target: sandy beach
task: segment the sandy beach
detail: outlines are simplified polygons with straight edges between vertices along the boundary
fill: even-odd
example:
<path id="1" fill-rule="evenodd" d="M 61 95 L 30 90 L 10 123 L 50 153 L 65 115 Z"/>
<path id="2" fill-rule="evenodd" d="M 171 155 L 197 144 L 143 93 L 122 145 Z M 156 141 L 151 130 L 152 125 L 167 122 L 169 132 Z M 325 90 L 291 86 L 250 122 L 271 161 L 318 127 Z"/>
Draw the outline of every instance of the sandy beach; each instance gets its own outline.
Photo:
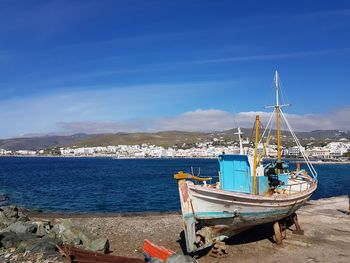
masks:
<path id="1" fill-rule="evenodd" d="M 308 202 L 298 213 L 300 223 L 305 232 L 303 236 L 293 234 L 289 229 L 287 232 L 287 236 L 282 245 L 277 245 L 271 240 L 272 230 L 270 226 L 260 226 L 238 235 L 226 241 L 229 255 L 227 258 L 217 260 L 204 253 L 197 258 L 199 263 L 215 262 L 291 262 L 347 262 L 350 257 L 350 216 L 345 214 L 349 205 L 347 196 L 327 198 Z M 175 213 L 155 214 L 69 214 L 30 214 L 32 220 L 41 219 L 68 218 L 88 231 L 95 237 L 107 237 L 110 241 L 110 248 L 112 254 L 137 258 L 143 258 L 142 250 L 143 240 L 148 239 L 155 243 L 166 247 L 179 253 L 183 253 L 180 235 L 182 228 L 182 223 L 180 214 Z"/>

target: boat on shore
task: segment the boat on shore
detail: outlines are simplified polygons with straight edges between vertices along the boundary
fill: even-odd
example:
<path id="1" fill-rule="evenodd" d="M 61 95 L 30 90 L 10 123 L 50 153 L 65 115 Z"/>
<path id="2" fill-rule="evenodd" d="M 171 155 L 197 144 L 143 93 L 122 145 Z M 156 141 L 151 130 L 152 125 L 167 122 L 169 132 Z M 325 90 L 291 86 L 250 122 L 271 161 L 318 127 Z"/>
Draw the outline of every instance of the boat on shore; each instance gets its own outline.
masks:
<path id="1" fill-rule="evenodd" d="M 196 252 L 248 229 L 258 225 L 275 222 L 294 214 L 310 197 L 317 187 L 317 173 L 308 158 L 303 152 L 300 143 L 281 109 L 287 105 L 279 103 L 279 87 L 278 74 L 276 70 L 275 77 L 276 103 L 267 125 L 260 139 L 259 135 L 260 119 L 256 115 L 255 128 L 255 148 L 253 154 L 245 153 L 243 149 L 240 129 L 238 133 L 240 144 L 240 155 L 223 154 L 217 157 L 220 165 L 219 180 L 214 184 L 210 184 L 211 178 L 202 178 L 194 175 L 181 172 L 174 175 L 178 184 L 186 245 L 188 253 Z M 284 121 L 301 152 L 309 171 L 301 170 L 298 164 L 296 171 L 291 171 L 287 163 L 281 160 L 281 116 Z M 262 159 L 271 138 L 272 121 L 275 115 L 277 134 L 277 160 L 263 164 Z M 264 144 L 262 152 L 258 152 L 258 145 Z"/>

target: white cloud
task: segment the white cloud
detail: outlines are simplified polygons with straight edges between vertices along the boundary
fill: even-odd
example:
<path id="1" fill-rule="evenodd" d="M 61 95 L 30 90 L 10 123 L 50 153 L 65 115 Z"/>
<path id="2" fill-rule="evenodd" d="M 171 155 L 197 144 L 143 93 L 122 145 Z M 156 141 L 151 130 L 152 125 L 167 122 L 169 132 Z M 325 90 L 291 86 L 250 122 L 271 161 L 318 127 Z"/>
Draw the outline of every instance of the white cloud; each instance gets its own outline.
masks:
<path id="1" fill-rule="evenodd" d="M 149 130 L 148 123 L 144 120 L 131 120 L 129 121 L 112 122 L 110 121 L 88 121 L 66 122 L 61 122 L 57 124 L 63 129 L 64 133 L 65 132 L 69 134 L 81 133 L 94 134 L 104 133 L 127 132 L 135 132 Z"/>
<path id="2" fill-rule="evenodd" d="M 132 120 L 116 122 L 63 122 L 59 124 L 65 132 L 75 133 L 79 132 L 90 133 L 102 133 L 146 131 L 166 131 L 170 130 L 191 131 L 217 131 L 230 129 L 238 126 L 243 127 L 252 127 L 256 116 L 259 115 L 262 123 L 266 125 L 270 116 L 270 112 L 248 112 L 232 113 L 225 111 L 215 109 L 197 110 L 183 113 L 177 116 L 165 118 L 161 118 L 150 120 Z M 302 115 L 294 114 L 285 114 L 294 129 L 298 131 L 303 131 L 335 129 L 341 129 L 350 130 L 350 107 L 337 109 L 324 115 L 314 114 L 306 114 Z"/>

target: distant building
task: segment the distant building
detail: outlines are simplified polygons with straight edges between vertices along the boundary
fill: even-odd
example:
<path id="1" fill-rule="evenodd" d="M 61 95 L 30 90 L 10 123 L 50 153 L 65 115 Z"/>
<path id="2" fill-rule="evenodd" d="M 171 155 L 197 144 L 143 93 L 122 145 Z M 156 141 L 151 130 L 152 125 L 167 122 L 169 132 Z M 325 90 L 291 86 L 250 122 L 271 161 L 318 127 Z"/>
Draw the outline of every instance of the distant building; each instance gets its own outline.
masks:
<path id="1" fill-rule="evenodd" d="M 15 152 L 16 154 L 21 155 L 36 155 L 36 151 L 26 150 L 19 150 Z"/>
<path id="2" fill-rule="evenodd" d="M 302 147 L 296 146 L 292 146 L 294 147 L 289 147 L 288 150 L 288 155 L 291 156 L 298 157 L 302 155 L 301 153 L 302 152 L 300 151 L 305 152 L 305 147 L 301 146 Z"/>
<path id="3" fill-rule="evenodd" d="M 0 155 L 8 155 L 12 154 L 12 151 L 9 151 L 4 149 L 0 149 Z"/>
<path id="4" fill-rule="evenodd" d="M 330 159 L 331 155 L 330 154 L 330 150 L 322 147 L 314 147 L 314 148 L 306 150 L 305 155 L 311 157 L 321 159 Z"/>

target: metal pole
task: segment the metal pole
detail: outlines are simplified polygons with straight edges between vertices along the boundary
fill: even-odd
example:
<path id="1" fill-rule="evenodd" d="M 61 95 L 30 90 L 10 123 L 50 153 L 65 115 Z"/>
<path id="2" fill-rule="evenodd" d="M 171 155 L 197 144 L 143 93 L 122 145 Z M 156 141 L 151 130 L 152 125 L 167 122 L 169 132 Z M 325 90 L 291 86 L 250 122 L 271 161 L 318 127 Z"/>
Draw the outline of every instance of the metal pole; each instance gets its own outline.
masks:
<path id="1" fill-rule="evenodd" d="M 257 162 L 257 153 L 259 140 L 258 136 L 259 138 L 259 115 L 256 116 L 255 127 L 255 141 L 254 158 L 253 176 L 253 194 L 257 194 L 257 176 L 256 171 L 258 163 Z"/>
<path id="2" fill-rule="evenodd" d="M 278 157 L 277 159 L 279 163 L 281 160 L 281 149 L 280 132 L 280 116 L 279 99 L 279 92 L 278 73 L 276 69 L 275 75 L 275 79 L 276 97 L 276 103 L 275 108 L 276 112 L 276 116 L 277 134 L 277 151 Z"/>

